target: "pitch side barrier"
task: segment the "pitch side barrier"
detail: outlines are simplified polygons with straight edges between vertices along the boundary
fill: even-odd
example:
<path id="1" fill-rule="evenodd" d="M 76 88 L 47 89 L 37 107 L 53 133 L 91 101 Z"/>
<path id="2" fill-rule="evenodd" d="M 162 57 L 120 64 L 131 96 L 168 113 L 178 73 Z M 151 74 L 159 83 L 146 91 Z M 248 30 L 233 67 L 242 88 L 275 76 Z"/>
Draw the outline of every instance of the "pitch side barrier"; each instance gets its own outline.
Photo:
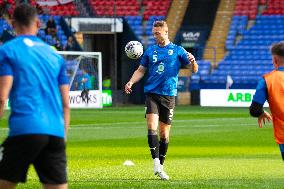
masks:
<path id="1" fill-rule="evenodd" d="M 203 106 L 224 107 L 249 107 L 251 104 L 255 90 L 256 89 L 201 89 L 200 92 L 200 105 Z M 266 102 L 265 101 L 264 107 L 268 107 L 268 103 Z"/>

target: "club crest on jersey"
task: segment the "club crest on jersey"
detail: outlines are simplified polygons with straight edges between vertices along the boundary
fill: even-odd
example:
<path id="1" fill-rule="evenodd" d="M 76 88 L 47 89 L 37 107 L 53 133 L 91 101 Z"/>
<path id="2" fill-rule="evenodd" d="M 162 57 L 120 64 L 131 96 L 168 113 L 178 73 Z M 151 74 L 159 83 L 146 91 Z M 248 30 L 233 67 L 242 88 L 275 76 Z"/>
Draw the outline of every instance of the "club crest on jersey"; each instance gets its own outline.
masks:
<path id="1" fill-rule="evenodd" d="M 162 74 L 164 72 L 165 66 L 164 68 L 164 63 L 161 62 L 158 66 L 158 68 L 156 72 L 159 74 Z"/>
<path id="2" fill-rule="evenodd" d="M 25 39 L 23 40 L 26 45 L 30 47 L 34 46 L 34 45 L 33 41 L 27 38 L 23 38 Z"/>
<path id="3" fill-rule="evenodd" d="M 169 50 L 168 51 L 168 55 L 173 55 L 173 50 L 171 49 Z"/>

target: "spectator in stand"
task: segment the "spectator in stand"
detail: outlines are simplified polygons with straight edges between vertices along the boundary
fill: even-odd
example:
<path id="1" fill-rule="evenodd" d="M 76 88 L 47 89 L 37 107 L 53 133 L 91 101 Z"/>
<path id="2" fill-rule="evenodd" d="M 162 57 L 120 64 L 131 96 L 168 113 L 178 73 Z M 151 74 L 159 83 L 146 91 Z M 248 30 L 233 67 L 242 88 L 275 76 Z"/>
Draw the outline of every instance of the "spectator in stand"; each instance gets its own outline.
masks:
<path id="1" fill-rule="evenodd" d="M 29 4 L 29 0 L 16 0 L 15 2 L 17 6 L 23 3 L 28 4 Z"/>
<path id="2" fill-rule="evenodd" d="M 56 49 L 60 51 L 62 50 L 62 47 L 59 39 L 55 36 L 53 36 L 53 44 Z"/>
<path id="3" fill-rule="evenodd" d="M 0 8 L 0 17 L 6 18 L 10 16 L 8 16 L 9 14 L 9 10 L 11 6 L 7 0 L 5 0 L 1 3 Z"/>
<path id="4" fill-rule="evenodd" d="M 55 36 L 57 31 L 56 24 L 52 16 L 50 16 L 48 21 L 46 25 L 46 31 L 45 31 L 48 35 Z"/>
<path id="5" fill-rule="evenodd" d="M 63 49 L 66 51 L 72 51 L 76 50 L 74 41 L 72 36 L 70 36 L 69 35 L 68 40 L 66 44 Z"/>
<path id="6" fill-rule="evenodd" d="M 38 14 L 44 14 L 43 8 L 38 4 L 36 4 L 36 7 Z"/>

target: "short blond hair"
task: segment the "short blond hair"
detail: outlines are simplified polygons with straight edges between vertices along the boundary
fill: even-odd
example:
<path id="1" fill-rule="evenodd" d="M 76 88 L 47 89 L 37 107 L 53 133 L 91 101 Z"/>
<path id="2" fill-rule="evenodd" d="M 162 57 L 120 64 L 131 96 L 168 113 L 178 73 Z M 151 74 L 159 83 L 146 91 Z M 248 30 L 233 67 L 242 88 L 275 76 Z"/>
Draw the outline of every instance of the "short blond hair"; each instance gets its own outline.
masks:
<path id="1" fill-rule="evenodd" d="M 159 21 L 155 21 L 153 24 L 153 27 L 163 27 L 168 28 L 166 21 L 161 20 L 157 20 Z"/>

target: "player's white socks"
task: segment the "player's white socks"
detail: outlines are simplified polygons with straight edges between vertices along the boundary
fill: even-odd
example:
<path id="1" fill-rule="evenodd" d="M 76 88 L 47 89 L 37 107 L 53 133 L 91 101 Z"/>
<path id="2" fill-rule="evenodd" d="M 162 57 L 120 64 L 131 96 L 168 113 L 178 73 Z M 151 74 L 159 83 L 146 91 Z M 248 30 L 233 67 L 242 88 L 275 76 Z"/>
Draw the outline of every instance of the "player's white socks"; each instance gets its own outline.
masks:
<path id="1" fill-rule="evenodd" d="M 163 180 L 169 180 L 169 176 L 167 174 L 163 169 L 163 165 L 160 165 L 160 172 L 158 173 L 159 177 Z"/>
<path id="2" fill-rule="evenodd" d="M 154 166 L 154 174 L 159 176 L 161 179 L 162 180 L 169 180 L 169 176 L 167 174 L 163 169 L 163 165 L 160 164 L 160 162 L 159 158 L 155 158 L 154 160 L 153 158 Z"/>
<path id="3" fill-rule="evenodd" d="M 154 174 L 157 175 L 160 171 L 161 173 L 161 167 L 159 158 L 155 158 L 153 159 L 154 165 Z"/>

